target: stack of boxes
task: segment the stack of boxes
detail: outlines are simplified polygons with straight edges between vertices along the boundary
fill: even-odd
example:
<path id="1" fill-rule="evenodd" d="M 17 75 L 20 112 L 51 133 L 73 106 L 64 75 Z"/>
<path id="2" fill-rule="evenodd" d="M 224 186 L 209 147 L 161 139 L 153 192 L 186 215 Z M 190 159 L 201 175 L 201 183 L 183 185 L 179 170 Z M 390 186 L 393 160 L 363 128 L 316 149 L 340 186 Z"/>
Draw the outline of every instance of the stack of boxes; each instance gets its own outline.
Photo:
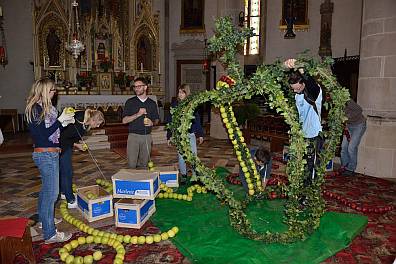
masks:
<path id="1" fill-rule="evenodd" d="M 115 225 L 118 227 L 141 228 L 144 224 L 155 211 L 155 198 L 160 190 L 159 172 L 151 172 L 139 170 L 122 169 L 112 176 L 113 188 L 113 198 L 123 198 L 115 203 L 115 214 L 116 218 Z"/>
<path id="2" fill-rule="evenodd" d="M 155 171 L 122 169 L 112 176 L 113 190 L 113 196 L 98 185 L 89 186 L 77 189 L 77 196 L 78 208 L 86 219 L 90 222 L 113 216 L 115 211 L 115 225 L 118 227 L 137 228 L 141 228 L 144 224 L 156 210 L 155 205 L 155 198 L 160 191 L 160 183 L 163 182 L 169 187 L 178 187 L 178 169 L 174 166 L 167 166 L 163 167 L 158 167 Z M 113 210 L 113 198 L 120 198 L 114 205 L 114 213 Z"/>

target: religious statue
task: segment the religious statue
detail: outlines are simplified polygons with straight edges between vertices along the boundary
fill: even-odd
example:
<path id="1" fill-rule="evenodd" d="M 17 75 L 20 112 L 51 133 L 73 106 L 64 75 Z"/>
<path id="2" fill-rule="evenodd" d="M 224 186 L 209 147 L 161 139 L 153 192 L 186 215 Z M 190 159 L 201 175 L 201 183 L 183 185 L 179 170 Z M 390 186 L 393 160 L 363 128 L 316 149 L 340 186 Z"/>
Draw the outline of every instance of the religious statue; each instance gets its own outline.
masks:
<path id="1" fill-rule="evenodd" d="M 106 51 L 105 44 L 102 42 L 101 41 L 98 45 L 97 52 L 97 56 L 98 60 L 104 60 L 106 56 L 105 57 L 106 53 L 105 55 Z"/>
<path id="2" fill-rule="evenodd" d="M 47 51 L 49 59 L 49 66 L 60 66 L 60 62 L 59 58 L 60 54 L 59 55 L 61 41 L 56 33 L 56 29 L 51 27 L 47 36 L 46 41 Z"/>

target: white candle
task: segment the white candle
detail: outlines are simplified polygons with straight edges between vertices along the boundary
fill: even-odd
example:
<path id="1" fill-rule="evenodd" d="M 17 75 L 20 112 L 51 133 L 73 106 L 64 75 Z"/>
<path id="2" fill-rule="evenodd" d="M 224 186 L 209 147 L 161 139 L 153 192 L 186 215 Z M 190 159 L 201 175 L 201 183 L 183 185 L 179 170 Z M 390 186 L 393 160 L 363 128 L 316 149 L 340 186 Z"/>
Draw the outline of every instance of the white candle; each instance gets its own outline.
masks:
<path id="1" fill-rule="evenodd" d="M 86 69 L 88 75 L 88 69 L 89 71 L 88 66 L 88 57 L 86 60 Z"/>
<path id="2" fill-rule="evenodd" d="M 55 85 L 57 82 L 57 72 L 55 70 Z"/>
<path id="3" fill-rule="evenodd" d="M 2 17 L 3 16 L 2 7 L 0 5 L 0 17 Z"/>
<path id="4" fill-rule="evenodd" d="M 140 68 L 141 68 L 141 72 L 143 72 L 143 63 L 141 63 Z"/>
<path id="5" fill-rule="evenodd" d="M 158 74 L 161 74 L 161 65 L 159 61 L 158 68 Z"/>
<path id="6" fill-rule="evenodd" d="M 45 54 L 43 54 L 43 65 L 45 68 L 45 61 L 46 63 L 45 58 Z"/>
<path id="7" fill-rule="evenodd" d="M 123 67 L 123 71 L 126 72 L 126 64 L 124 60 Z"/>

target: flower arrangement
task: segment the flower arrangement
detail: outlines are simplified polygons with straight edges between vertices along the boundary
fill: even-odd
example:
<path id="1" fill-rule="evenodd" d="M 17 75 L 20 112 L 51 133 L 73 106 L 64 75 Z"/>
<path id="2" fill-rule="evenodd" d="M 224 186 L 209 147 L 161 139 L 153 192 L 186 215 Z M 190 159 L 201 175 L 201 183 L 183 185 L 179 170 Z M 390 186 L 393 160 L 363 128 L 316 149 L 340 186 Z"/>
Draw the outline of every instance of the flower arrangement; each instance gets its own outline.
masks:
<path id="1" fill-rule="evenodd" d="M 120 88 L 124 88 L 126 85 L 126 76 L 125 72 L 119 72 L 119 73 L 114 75 L 114 83 L 117 84 Z"/>
<path id="2" fill-rule="evenodd" d="M 78 85 L 78 87 L 91 87 L 94 79 L 92 74 L 91 72 L 83 71 L 84 72 L 77 73 L 76 77 Z"/>
<path id="3" fill-rule="evenodd" d="M 102 70 L 103 68 L 104 72 L 108 72 L 109 69 L 113 67 L 113 63 L 112 60 L 107 57 L 106 57 L 100 62 L 100 66 Z"/>

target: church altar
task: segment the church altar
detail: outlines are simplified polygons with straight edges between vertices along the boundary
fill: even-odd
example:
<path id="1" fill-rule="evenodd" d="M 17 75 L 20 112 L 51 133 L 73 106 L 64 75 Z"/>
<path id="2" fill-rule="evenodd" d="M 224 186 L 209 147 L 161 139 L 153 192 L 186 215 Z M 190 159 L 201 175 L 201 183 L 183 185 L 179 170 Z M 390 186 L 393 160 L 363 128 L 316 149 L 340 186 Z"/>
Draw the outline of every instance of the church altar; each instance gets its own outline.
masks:
<path id="1" fill-rule="evenodd" d="M 117 110 L 120 107 L 124 107 L 126 100 L 136 95 L 58 95 L 57 109 L 61 110 L 66 107 L 73 107 L 77 109 L 84 109 L 90 107 L 96 109 L 100 106 L 105 112 L 110 106 L 113 110 Z M 157 97 L 154 95 L 149 95 L 149 99 L 150 98 L 156 102 L 157 102 Z"/>

